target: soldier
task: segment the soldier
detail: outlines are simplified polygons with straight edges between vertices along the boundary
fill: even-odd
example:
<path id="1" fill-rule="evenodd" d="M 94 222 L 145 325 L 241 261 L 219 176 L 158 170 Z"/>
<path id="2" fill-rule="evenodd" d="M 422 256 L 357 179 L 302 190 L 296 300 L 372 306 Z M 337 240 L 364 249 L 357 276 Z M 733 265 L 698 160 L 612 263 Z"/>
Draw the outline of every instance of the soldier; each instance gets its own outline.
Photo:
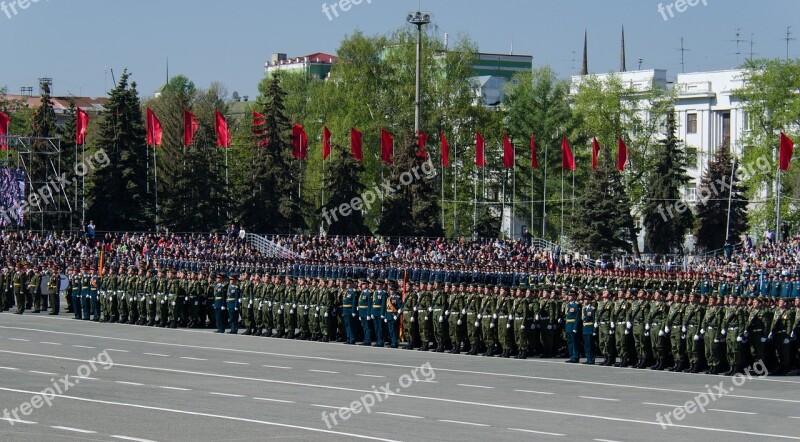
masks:
<path id="1" fill-rule="evenodd" d="M 637 293 L 637 299 L 633 302 L 631 307 L 632 311 L 629 319 L 625 327 L 632 332 L 638 361 L 635 368 L 642 369 L 649 367 L 652 361 L 652 357 L 650 353 L 648 344 L 650 335 L 650 328 L 648 323 L 648 319 L 650 312 L 650 304 L 647 299 L 646 292 L 641 288 Z"/>
<path id="2" fill-rule="evenodd" d="M 284 290 L 284 321 L 287 331 L 285 338 L 290 339 L 295 339 L 298 325 L 298 314 L 297 310 L 298 306 L 297 301 L 297 288 L 294 283 L 295 281 L 292 277 L 288 277 L 285 279 Z"/>
<path id="3" fill-rule="evenodd" d="M 668 307 L 662 298 L 661 292 L 657 290 L 654 293 L 654 298 L 651 304 L 650 312 L 645 329 L 650 332 L 650 338 L 653 354 L 657 362 L 649 368 L 655 370 L 662 370 L 666 368 L 667 364 L 668 347 L 665 330 L 666 323 L 668 315 Z"/>
<path id="4" fill-rule="evenodd" d="M 351 278 L 347 278 L 345 282 L 345 287 L 342 293 L 342 315 L 345 331 L 346 343 L 350 345 L 356 345 L 356 339 L 354 327 L 354 322 L 357 317 L 358 305 L 357 307 L 358 298 L 355 290 L 353 287 L 353 281 Z"/>
<path id="5" fill-rule="evenodd" d="M 238 277 L 235 273 L 229 276 L 229 284 L 227 289 L 226 306 L 228 313 L 228 321 L 230 328 L 229 334 L 238 334 L 238 323 L 239 319 L 238 317 L 240 309 L 240 290 L 237 283 Z"/>
<path id="6" fill-rule="evenodd" d="M 272 312 L 276 331 L 273 336 L 277 338 L 286 338 L 288 335 L 286 329 L 286 317 L 284 308 L 286 303 L 286 296 L 285 285 L 281 282 L 286 281 L 275 275 L 273 279 L 274 285 Z"/>
<path id="7" fill-rule="evenodd" d="M 405 295 L 403 299 L 403 304 L 402 311 L 404 339 L 407 344 L 406 350 L 413 350 L 421 345 L 421 340 L 419 322 L 419 315 L 418 311 L 420 295 L 418 289 L 418 284 L 414 283 L 411 288 Z"/>
<path id="8" fill-rule="evenodd" d="M 750 343 L 752 349 L 752 353 L 756 358 L 763 363 L 767 363 L 766 349 L 767 335 L 764 330 L 769 330 L 770 324 L 772 318 L 768 311 L 764 309 L 762 304 L 763 298 L 754 298 L 752 307 L 747 317 L 745 333 L 744 334 Z"/>
<path id="9" fill-rule="evenodd" d="M 363 341 L 361 345 L 366 346 L 372 346 L 372 328 L 369 321 L 371 320 L 372 293 L 369 289 L 368 282 L 364 279 L 361 283 L 361 289 L 357 305 L 358 315 L 364 335 Z"/>
<path id="10" fill-rule="evenodd" d="M 183 273 L 177 273 L 174 267 L 171 267 L 168 272 L 168 280 L 166 289 L 167 309 L 169 317 L 168 327 L 173 329 L 178 328 L 180 320 L 180 313 L 183 307 L 185 295 L 179 276 Z"/>
<path id="11" fill-rule="evenodd" d="M 672 302 L 669 306 L 667 320 L 664 331 L 667 336 L 674 364 L 668 371 L 682 372 L 685 369 L 688 361 L 685 361 L 684 334 L 687 331 L 683 324 L 685 303 L 681 303 L 683 292 L 676 292 L 672 297 Z"/>
<path id="12" fill-rule="evenodd" d="M 107 278 L 104 278 L 103 288 L 106 296 L 108 307 L 106 313 L 105 322 L 117 323 L 120 317 L 119 300 L 119 288 L 120 280 L 117 274 L 117 269 L 112 266 L 109 270 L 109 274 Z"/>
<path id="13" fill-rule="evenodd" d="M 594 340 L 597 335 L 597 331 L 598 327 L 596 315 L 596 309 L 592 304 L 593 298 L 591 294 L 586 294 L 584 297 L 584 304 L 581 311 L 582 329 L 584 351 L 586 356 L 586 365 L 594 365 L 595 361 Z"/>
<path id="14" fill-rule="evenodd" d="M 225 333 L 225 321 L 223 317 L 226 313 L 226 305 L 227 287 L 224 282 L 224 276 L 221 272 L 216 275 L 216 283 L 214 287 L 214 301 L 215 321 L 217 329 L 214 333 Z"/>
<path id="15" fill-rule="evenodd" d="M 452 347 L 451 354 L 458 354 L 467 346 L 467 310 L 466 289 L 463 283 L 460 286 L 452 285 L 453 289 L 447 302 L 449 308 L 448 322 L 449 336 Z"/>
<path id="16" fill-rule="evenodd" d="M 792 329 L 793 325 L 796 321 L 796 312 L 789 306 L 788 299 L 781 298 L 778 302 L 778 308 L 775 312 L 769 337 L 775 342 L 780 366 L 777 372 L 773 373 L 775 375 L 785 375 L 791 371 L 792 367 L 791 335 L 794 331 Z"/>
<path id="17" fill-rule="evenodd" d="M 432 293 L 431 304 L 432 311 L 430 312 L 433 328 L 433 334 L 434 340 L 438 343 L 434 351 L 437 352 L 444 352 L 449 338 L 447 326 L 447 317 L 449 313 L 449 308 L 447 304 L 447 300 L 448 294 L 446 293 L 447 285 L 445 286 L 445 290 L 440 289 L 440 283 L 435 281 L 435 286 Z"/>
<path id="18" fill-rule="evenodd" d="M 470 350 L 466 353 L 473 356 L 484 350 L 485 344 L 483 338 L 482 326 L 481 322 L 483 317 L 482 314 L 482 309 L 484 298 L 481 292 L 482 288 L 482 284 L 474 284 L 473 293 L 469 296 L 466 303 L 467 315 L 467 327 L 471 330 L 470 335 Z"/>
<path id="19" fill-rule="evenodd" d="M 718 374 L 722 372 L 722 350 L 724 343 L 724 337 L 721 332 L 725 313 L 722 304 L 715 295 L 704 295 L 708 300 L 708 304 L 700 326 L 700 332 L 704 339 L 705 354 L 709 369 L 706 374 Z"/>
<path id="20" fill-rule="evenodd" d="M 399 332 L 398 327 L 399 323 L 398 319 L 403 307 L 402 297 L 398 291 L 398 285 L 396 281 L 390 281 L 390 290 L 387 301 L 386 308 L 386 322 L 389 334 L 390 343 L 390 347 L 395 349 L 399 347 Z"/>
<path id="21" fill-rule="evenodd" d="M 619 290 L 617 299 L 614 303 L 611 328 L 614 335 L 614 339 L 616 346 L 616 353 L 620 358 L 619 363 L 613 365 L 619 367 L 626 367 L 630 364 L 632 359 L 630 354 L 631 330 L 628 326 L 631 322 L 631 304 L 630 300 L 632 296 L 630 291 Z"/>
<path id="22" fill-rule="evenodd" d="M 422 345 L 417 349 L 420 351 L 428 351 L 430 342 L 434 341 L 433 331 L 432 314 L 433 310 L 432 303 L 432 285 L 429 283 L 423 284 L 421 281 L 418 307 L 418 311 L 420 314 L 418 316 L 420 330 L 422 337 Z"/>
<path id="23" fill-rule="evenodd" d="M 25 287 L 26 278 L 21 265 L 17 263 L 16 269 L 12 277 L 12 289 L 14 296 L 14 301 L 16 305 L 16 309 L 15 314 L 23 314 L 26 306 L 25 291 L 24 287 Z"/>
<path id="24" fill-rule="evenodd" d="M 51 269 L 51 274 L 48 283 L 48 293 L 50 309 L 49 315 L 58 315 L 60 310 L 60 270 L 57 265 L 53 265 Z"/>
<path id="25" fill-rule="evenodd" d="M 556 300 L 556 291 L 549 286 L 545 286 L 545 290 L 542 293 L 543 303 L 540 310 L 539 321 L 542 332 L 542 358 L 551 358 L 555 356 L 555 338 L 560 311 L 558 308 Z"/>
<path id="26" fill-rule="evenodd" d="M 598 340 L 600 349 L 605 359 L 600 365 L 603 366 L 613 366 L 616 360 L 614 338 L 614 332 L 612 324 L 615 326 L 613 316 L 615 305 L 611 297 L 611 293 L 606 287 L 602 293 L 602 299 L 598 304 L 595 321 L 599 335 Z"/>
<path id="27" fill-rule="evenodd" d="M 727 358 L 730 370 L 723 375 L 727 376 L 731 376 L 741 371 L 743 367 L 741 349 L 744 342 L 744 334 L 746 322 L 744 308 L 734 296 L 728 296 L 729 305 L 726 310 L 721 334 L 725 337 L 727 352 Z"/>
<path id="28" fill-rule="evenodd" d="M 373 321 L 375 335 L 376 347 L 385 347 L 384 334 L 384 329 L 386 310 L 387 293 L 384 289 L 384 284 L 381 282 L 377 282 L 377 288 L 373 293 L 371 305 L 370 314 Z"/>
<path id="29" fill-rule="evenodd" d="M 517 355 L 516 356 L 517 359 L 526 359 L 529 346 L 529 327 L 532 322 L 529 316 L 529 299 L 525 296 L 530 295 L 530 288 L 526 286 L 519 286 L 516 291 L 516 296 L 509 314 L 513 317 L 513 323 L 515 327 L 514 332 L 516 340 Z"/>
<path id="30" fill-rule="evenodd" d="M 695 373 L 699 373 L 702 359 L 702 343 L 700 330 L 704 315 L 704 307 L 700 304 L 697 294 L 693 292 L 689 294 L 688 304 L 684 312 L 684 317 L 682 327 L 682 331 L 686 336 L 686 352 L 689 358 L 689 367 L 685 372 Z"/>
<path id="31" fill-rule="evenodd" d="M 514 299 L 509 292 L 508 287 L 503 286 L 500 290 L 500 296 L 495 315 L 498 317 L 493 317 L 497 324 L 498 342 L 500 347 L 502 347 L 501 357 L 508 358 L 514 350 L 515 342 L 515 329 L 512 311 Z"/>
<path id="32" fill-rule="evenodd" d="M 156 282 L 156 286 L 155 290 L 156 294 L 156 301 L 155 305 L 158 312 L 157 326 L 163 328 L 167 326 L 167 318 L 169 313 L 168 298 L 169 300 L 168 289 L 168 282 L 167 275 L 163 269 L 160 268 Z"/>
<path id="33" fill-rule="evenodd" d="M 481 312 L 481 318 L 482 333 L 486 349 L 484 356 L 491 357 L 497 354 L 497 347 L 499 347 L 497 325 L 498 316 L 497 309 L 499 302 L 497 291 L 499 290 L 497 286 L 494 286 L 494 292 L 490 292 L 488 285 L 484 289 L 484 295 Z"/>
<path id="34" fill-rule="evenodd" d="M 519 359 L 525 359 L 529 356 L 542 355 L 541 342 L 541 332 L 539 324 L 541 303 L 538 294 L 538 290 L 530 287 L 526 287 L 525 295 L 526 303 L 526 333 L 527 346 L 524 353 L 519 355 Z"/>
<path id="35" fill-rule="evenodd" d="M 581 308 L 576 301 L 576 295 L 574 291 L 570 291 L 567 296 L 567 303 L 564 310 L 565 328 L 569 358 L 566 362 L 571 363 L 578 363 L 580 358 L 579 347 L 579 326 L 580 322 Z"/>
<path id="36" fill-rule="evenodd" d="M 31 299 L 33 308 L 32 313 L 40 313 L 42 309 L 43 294 L 41 291 L 42 271 L 41 267 L 36 267 L 34 271 L 33 267 L 29 272 L 29 277 L 27 286 L 28 288 L 28 294 Z"/>

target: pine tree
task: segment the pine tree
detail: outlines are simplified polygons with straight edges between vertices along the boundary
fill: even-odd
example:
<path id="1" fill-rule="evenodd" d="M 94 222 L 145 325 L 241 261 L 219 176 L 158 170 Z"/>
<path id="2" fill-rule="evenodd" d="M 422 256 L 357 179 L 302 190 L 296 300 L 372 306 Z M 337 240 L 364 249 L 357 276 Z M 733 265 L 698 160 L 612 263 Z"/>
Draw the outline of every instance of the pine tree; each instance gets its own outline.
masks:
<path id="1" fill-rule="evenodd" d="M 687 205 L 681 198 L 681 190 L 689 181 L 689 177 L 686 172 L 687 166 L 687 155 L 676 136 L 676 129 L 675 112 L 670 112 L 667 118 L 667 136 L 663 143 L 663 148 L 659 151 L 654 168 L 650 173 L 650 179 L 645 198 L 644 217 L 644 225 L 646 234 L 645 241 L 651 252 L 657 254 L 667 254 L 681 251 L 687 232 L 692 228 L 693 216 Z"/>
<path id="2" fill-rule="evenodd" d="M 478 238 L 496 238 L 499 236 L 501 227 L 501 219 L 493 213 L 491 206 L 487 204 L 482 204 L 478 210 L 474 235 Z"/>
<path id="3" fill-rule="evenodd" d="M 634 228 L 634 222 L 631 213 L 631 204 L 622 182 L 621 174 L 617 170 L 607 150 L 600 153 L 599 166 L 597 171 L 590 172 L 584 191 L 577 197 L 576 206 L 576 212 L 572 220 L 573 225 L 571 238 L 578 250 L 585 252 L 615 253 L 631 251 L 630 233 Z"/>
<path id="4" fill-rule="evenodd" d="M 349 216 L 344 216 L 339 212 L 332 211 L 343 204 L 350 205 L 354 198 L 365 198 L 365 187 L 359 178 L 363 173 L 364 168 L 362 163 L 354 160 L 350 152 L 340 145 L 333 143 L 331 156 L 328 162 L 328 173 L 325 180 L 326 199 L 321 213 L 326 225 L 327 235 L 345 235 L 349 236 L 364 235 L 370 235 L 371 233 L 365 222 L 364 214 L 366 210 L 353 210 Z"/>
<path id="5" fill-rule="evenodd" d="M 299 177 L 298 165 L 292 158 L 291 124 L 286 114 L 284 104 L 285 94 L 280 85 L 280 78 L 276 76 L 262 83 L 262 95 L 259 100 L 260 110 L 265 117 L 265 124 L 256 130 L 265 132 L 262 139 L 270 140 L 265 148 L 252 147 L 250 154 L 250 161 L 244 165 L 247 174 L 240 190 L 241 199 L 239 210 L 240 221 L 246 229 L 259 232 L 274 233 L 291 233 L 302 231 L 306 226 L 301 210 L 303 205 L 299 198 L 297 189 Z"/>
<path id="6" fill-rule="evenodd" d="M 417 156 L 418 149 L 417 140 L 409 134 L 404 136 L 395 143 L 393 162 L 387 184 L 394 190 L 390 195 L 386 195 L 378 228 L 379 234 L 387 236 L 422 236 L 437 237 L 444 236 L 440 218 L 439 198 L 434 178 L 438 173 L 430 161 Z"/>
<path id="7" fill-rule="evenodd" d="M 50 88 L 48 83 L 44 82 L 40 84 L 42 88 L 41 105 L 36 109 L 31 122 L 33 137 L 47 138 L 56 136 L 57 129 L 55 119 L 55 114 L 52 103 L 50 93 Z"/>
<path id="8" fill-rule="evenodd" d="M 99 137 L 96 148 L 103 150 L 109 159 L 109 165 L 99 169 L 86 180 L 90 183 L 87 196 L 88 212 L 86 221 L 93 219 L 100 229 L 113 230 L 151 230 L 154 224 L 153 204 L 146 194 L 146 180 L 147 164 L 145 140 L 146 132 L 135 82 L 129 83 L 130 74 L 125 70 L 116 87 L 111 91 L 105 113 L 99 124 Z"/>
<path id="9" fill-rule="evenodd" d="M 729 238 L 735 239 L 748 229 L 747 215 L 747 206 L 748 202 L 745 196 L 746 189 L 741 183 L 736 173 L 731 174 L 735 165 L 731 160 L 731 154 L 728 146 L 723 145 L 718 149 L 703 178 L 696 211 L 695 237 L 697 245 L 701 250 L 710 251 L 720 249 L 725 245 L 728 223 L 728 218 L 730 214 L 730 227 Z"/>

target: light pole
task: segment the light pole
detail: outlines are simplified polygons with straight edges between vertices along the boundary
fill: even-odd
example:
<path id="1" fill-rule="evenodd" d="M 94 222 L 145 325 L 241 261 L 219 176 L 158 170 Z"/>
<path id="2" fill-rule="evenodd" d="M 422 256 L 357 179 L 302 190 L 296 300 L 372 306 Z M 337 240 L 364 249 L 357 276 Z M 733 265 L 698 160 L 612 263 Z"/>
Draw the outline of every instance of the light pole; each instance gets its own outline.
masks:
<path id="1" fill-rule="evenodd" d="M 415 106 L 415 137 L 419 134 L 420 130 L 421 112 L 421 74 L 422 52 L 422 27 L 431 22 L 431 17 L 429 12 L 424 12 L 418 11 L 416 12 L 412 12 L 407 15 L 407 22 L 417 26 L 418 30 L 418 34 L 416 58 L 416 83 Z"/>

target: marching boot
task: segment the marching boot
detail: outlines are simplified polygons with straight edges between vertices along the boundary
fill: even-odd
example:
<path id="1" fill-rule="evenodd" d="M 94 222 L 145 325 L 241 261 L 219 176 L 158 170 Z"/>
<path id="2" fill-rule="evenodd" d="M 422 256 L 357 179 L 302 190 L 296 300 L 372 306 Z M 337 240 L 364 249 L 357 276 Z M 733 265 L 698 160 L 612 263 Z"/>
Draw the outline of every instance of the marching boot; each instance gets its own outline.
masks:
<path id="1" fill-rule="evenodd" d="M 437 346 L 435 350 L 435 352 L 439 352 L 440 353 L 444 352 L 444 344 L 440 342 Z"/>
<path id="2" fill-rule="evenodd" d="M 422 346 L 418 348 L 418 351 L 428 351 L 429 349 L 429 345 L 426 341 Z"/>
<path id="3" fill-rule="evenodd" d="M 510 349 L 506 349 L 501 353 L 501 357 L 504 358 L 508 358 L 510 357 L 511 351 Z"/>
<path id="4" fill-rule="evenodd" d="M 522 351 L 521 349 L 517 357 L 519 359 L 527 359 L 527 350 L 523 349 Z"/>
<path id="5" fill-rule="evenodd" d="M 248 327 L 242 335 L 244 336 L 248 336 L 252 335 L 252 333 L 251 328 Z"/>
<path id="6" fill-rule="evenodd" d="M 487 347 L 487 349 L 483 356 L 487 357 L 491 357 L 495 355 L 494 348 L 494 346 L 489 346 L 491 347 Z"/>
<path id="7" fill-rule="evenodd" d="M 263 335 L 263 332 L 261 328 L 255 330 L 254 336 L 259 336 L 259 337 Z"/>

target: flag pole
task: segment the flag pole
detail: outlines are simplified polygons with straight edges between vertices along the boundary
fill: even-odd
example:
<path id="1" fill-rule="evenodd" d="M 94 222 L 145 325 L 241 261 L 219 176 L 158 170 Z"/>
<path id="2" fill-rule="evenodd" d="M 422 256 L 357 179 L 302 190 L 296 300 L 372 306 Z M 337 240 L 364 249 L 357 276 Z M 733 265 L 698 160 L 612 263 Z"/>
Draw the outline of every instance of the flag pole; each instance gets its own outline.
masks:
<path id="1" fill-rule="evenodd" d="M 546 209 L 547 193 L 546 195 L 547 171 L 548 164 L 547 162 L 548 152 L 547 147 L 549 143 L 545 143 L 544 150 L 544 168 L 542 186 L 543 193 L 543 197 L 542 204 L 543 202 L 542 211 L 542 239 L 545 239 L 546 233 Z"/>
<path id="2" fill-rule="evenodd" d="M 381 183 L 384 183 L 384 164 L 382 159 L 381 162 Z M 381 198 L 381 214 L 383 214 L 383 198 Z"/>
<path id="3" fill-rule="evenodd" d="M 453 236 L 456 236 L 457 232 L 457 180 L 458 174 L 456 170 L 457 146 L 456 142 L 453 147 L 453 153 L 454 159 L 453 166 Z"/>
<path id="4" fill-rule="evenodd" d="M 81 229 L 86 225 L 85 220 L 85 211 L 86 207 L 85 200 L 85 172 L 81 175 L 82 187 L 81 196 L 82 204 L 81 202 L 82 208 L 82 214 Z M 82 145 L 82 164 L 84 165 L 86 164 L 85 159 L 85 139 Z"/>
<path id="5" fill-rule="evenodd" d="M 505 212 L 507 196 L 506 191 L 506 184 L 508 176 L 508 168 L 504 167 L 504 177 L 501 188 L 502 195 L 501 206 L 501 224 L 504 217 L 505 217 Z M 511 232 L 509 232 L 509 236 L 511 236 Z M 501 226 L 501 232 L 502 230 L 502 224 Z M 509 224 L 510 227 L 510 221 Z"/>
<path id="6" fill-rule="evenodd" d="M 727 215 L 726 231 L 725 242 L 727 246 L 729 240 L 730 230 L 731 213 L 732 205 L 732 190 L 734 178 L 734 173 L 736 169 L 736 158 L 734 157 L 733 165 L 730 177 L 729 188 L 729 195 Z"/>
<path id="7" fill-rule="evenodd" d="M 781 214 L 780 210 L 781 204 L 781 171 L 779 166 L 777 173 L 777 178 L 776 182 L 777 186 L 776 193 L 776 221 L 775 242 L 781 241 L 780 234 Z"/>
<path id="8" fill-rule="evenodd" d="M 442 229 L 444 233 L 446 220 L 445 219 L 445 205 L 444 207 L 445 201 L 445 170 L 443 162 L 441 164 L 442 179 L 441 182 L 441 202 L 440 200 L 441 208 L 441 219 Z M 439 153 L 443 155 L 443 151 Z"/>
<path id="9" fill-rule="evenodd" d="M 511 215 L 511 232 L 512 240 L 514 237 L 514 233 L 515 221 L 514 223 L 515 207 L 516 185 L 515 181 L 516 177 L 516 160 L 515 162 L 516 157 L 514 155 L 514 163 L 511 170 L 512 176 L 512 195 L 511 202 L 512 206 Z"/>
<path id="10" fill-rule="evenodd" d="M 159 209 L 158 198 L 157 165 L 157 150 L 154 146 L 153 150 L 154 166 L 154 183 L 155 205 L 155 218 L 156 232 L 158 232 L 159 222 Z"/>
<path id="11" fill-rule="evenodd" d="M 564 170 L 562 166 L 561 177 L 561 219 L 560 234 L 559 243 L 563 239 L 564 227 Z"/>
<path id="12" fill-rule="evenodd" d="M 323 156 L 322 165 L 322 176 L 321 197 L 321 208 L 324 208 L 325 204 L 325 199 L 324 201 L 325 193 L 325 159 Z M 323 231 L 324 231 L 325 224 L 324 223 L 324 216 L 322 222 L 321 220 Z"/>

